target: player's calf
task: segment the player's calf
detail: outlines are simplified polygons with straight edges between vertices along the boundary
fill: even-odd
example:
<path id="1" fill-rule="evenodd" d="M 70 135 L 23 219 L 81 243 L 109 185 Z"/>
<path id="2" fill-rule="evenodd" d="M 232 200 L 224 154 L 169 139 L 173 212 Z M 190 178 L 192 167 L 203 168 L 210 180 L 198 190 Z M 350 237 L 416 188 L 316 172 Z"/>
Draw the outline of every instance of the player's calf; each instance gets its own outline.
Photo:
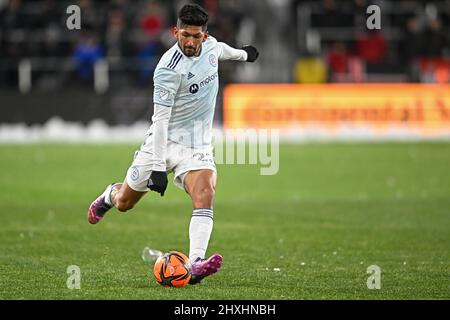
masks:
<path id="1" fill-rule="evenodd" d="M 125 212 L 133 208 L 140 199 L 146 192 L 139 192 L 132 189 L 129 186 L 125 181 L 124 183 L 112 189 L 111 194 L 111 203 L 121 212 Z"/>
<path id="2" fill-rule="evenodd" d="M 116 201 L 115 203 L 115 207 L 121 212 L 125 212 L 133 208 L 135 204 L 128 199 L 119 197 Z"/>

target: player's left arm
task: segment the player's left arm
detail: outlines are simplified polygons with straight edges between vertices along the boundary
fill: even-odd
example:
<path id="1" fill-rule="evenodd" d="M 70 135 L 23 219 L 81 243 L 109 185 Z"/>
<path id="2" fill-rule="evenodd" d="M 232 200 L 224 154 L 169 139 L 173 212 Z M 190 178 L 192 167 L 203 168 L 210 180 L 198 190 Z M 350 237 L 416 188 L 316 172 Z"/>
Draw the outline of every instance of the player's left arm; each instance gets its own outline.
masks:
<path id="1" fill-rule="evenodd" d="M 148 184 L 149 189 L 159 193 L 163 197 L 168 183 L 166 168 L 166 161 L 165 163 L 167 148 L 168 133 L 169 119 L 170 121 L 172 107 L 161 105 L 155 102 L 154 107 L 154 113 L 152 117 L 153 127 L 153 143 L 154 147 L 153 154 L 153 164 L 151 170 L 152 170 Z"/>
<path id="2" fill-rule="evenodd" d="M 175 97 L 180 84 L 181 78 L 179 74 L 175 70 L 165 67 L 160 67 L 155 70 L 154 79 L 154 93 L 153 97 L 154 107 L 154 113 L 152 117 L 153 125 L 153 159 L 152 170 L 148 184 L 149 189 L 159 193 L 163 196 L 167 187 L 166 159 L 168 135 L 168 128 Z"/>
<path id="3" fill-rule="evenodd" d="M 232 60 L 252 62 L 256 61 L 259 55 L 258 50 L 254 46 L 248 45 L 244 46 L 240 49 L 234 48 L 223 42 L 218 42 L 218 48 L 219 54 L 218 58 L 220 61 L 227 60 Z"/>

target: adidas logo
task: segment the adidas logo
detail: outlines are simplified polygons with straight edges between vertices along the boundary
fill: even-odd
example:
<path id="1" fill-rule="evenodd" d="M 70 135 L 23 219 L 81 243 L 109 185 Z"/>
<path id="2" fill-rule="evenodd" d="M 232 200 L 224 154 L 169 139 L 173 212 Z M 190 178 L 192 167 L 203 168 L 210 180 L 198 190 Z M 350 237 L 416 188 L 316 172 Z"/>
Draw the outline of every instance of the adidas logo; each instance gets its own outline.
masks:
<path id="1" fill-rule="evenodd" d="M 187 79 L 189 80 L 195 76 L 195 75 L 190 72 L 189 71 Z"/>

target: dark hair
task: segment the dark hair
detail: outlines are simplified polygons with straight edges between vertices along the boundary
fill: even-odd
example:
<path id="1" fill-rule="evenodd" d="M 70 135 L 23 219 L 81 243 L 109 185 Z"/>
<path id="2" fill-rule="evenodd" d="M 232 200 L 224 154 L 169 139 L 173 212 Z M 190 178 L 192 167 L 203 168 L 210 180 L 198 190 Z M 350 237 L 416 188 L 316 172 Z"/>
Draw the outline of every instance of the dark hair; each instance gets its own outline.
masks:
<path id="1" fill-rule="evenodd" d="M 177 26 L 180 27 L 189 25 L 196 26 L 202 26 L 205 31 L 207 26 L 208 18 L 209 18 L 207 13 L 200 5 L 196 4 L 188 4 L 183 6 L 180 10 L 178 14 L 178 19 Z"/>

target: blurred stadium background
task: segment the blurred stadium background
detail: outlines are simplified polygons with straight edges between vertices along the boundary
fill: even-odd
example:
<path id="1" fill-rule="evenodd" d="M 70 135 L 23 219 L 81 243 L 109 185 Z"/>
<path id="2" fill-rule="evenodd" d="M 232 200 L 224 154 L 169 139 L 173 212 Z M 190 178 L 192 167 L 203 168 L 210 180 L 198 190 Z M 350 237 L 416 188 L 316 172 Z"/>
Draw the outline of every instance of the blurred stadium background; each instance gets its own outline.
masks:
<path id="1" fill-rule="evenodd" d="M 162 53 L 173 44 L 172 29 L 176 21 L 176 11 L 185 1 L 134 1 L 122 0 L 100 1 L 48 1 L 1 0 L 0 5 L 0 77 L 2 141 L 17 137 L 18 128 L 4 125 L 21 123 L 26 125 L 45 124 L 52 118 L 87 125 L 97 118 L 109 125 L 129 125 L 138 122 L 148 122 L 152 113 L 152 81 L 153 71 Z M 258 1 L 256 5 L 247 1 L 204 0 L 199 2 L 211 13 L 209 32 L 218 39 L 237 47 L 249 43 L 255 44 L 262 53 L 259 62 L 254 64 L 222 63 L 220 70 L 221 87 L 215 118 L 216 126 L 221 127 L 224 123 L 224 94 L 227 84 L 246 83 L 320 84 L 331 83 L 401 83 L 448 84 L 450 80 L 450 1 L 410 1 L 322 0 L 318 1 L 276 0 Z M 316 113 L 297 117 L 290 115 L 275 123 L 274 119 L 281 114 L 267 114 L 259 127 L 304 127 L 311 123 L 320 124 L 328 121 Z M 439 121 L 437 136 L 450 135 L 445 127 L 449 125 L 450 103 L 444 87 L 431 98 L 441 99 L 424 108 L 435 108 L 437 113 L 431 115 L 431 122 Z M 65 9 L 72 4 L 78 4 L 82 10 L 81 30 L 67 30 Z M 368 30 L 366 9 L 373 3 L 381 8 L 381 30 Z M 250 126 L 251 122 L 235 124 L 241 116 L 232 114 L 225 122 L 228 127 Z M 406 87 L 398 91 L 400 98 L 394 101 L 388 100 L 396 108 L 401 108 L 399 100 L 416 89 Z M 391 120 L 398 126 L 410 125 L 408 113 Z M 366 94 L 356 86 L 346 94 L 362 100 Z M 293 102 L 311 101 L 311 95 L 297 97 L 294 92 Z M 333 120 L 336 126 L 348 120 L 345 113 L 342 119 L 335 115 Z M 336 100 L 324 103 L 324 109 L 333 109 Z M 307 87 L 293 87 L 295 92 L 309 92 Z M 419 90 L 418 98 L 410 102 L 414 105 L 425 95 Z M 268 96 L 278 88 L 263 88 Z M 229 103 L 229 110 L 242 107 L 236 104 Z M 387 92 L 375 87 L 378 97 Z M 229 96 L 230 100 L 239 97 L 241 91 Z M 347 107 L 355 107 L 355 103 L 346 102 Z M 314 108 L 314 103 L 310 104 L 302 109 Z M 287 112 L 303 108 L 297 105 Z M 55 127 L 62 123 L 52 121 Z M 377 119 L 367 120 L 373 124 Z M 376 101 L 381 105 L 387 101 Z"/>
<path id="2" fill-rule="evenodd" d="M 185 195 L 170 184 L 164 199 L 150 194 L 129 215 L 111 214 L 99 226 L 89 226 L 85 216 L 88 205 L 109 182 L 122 180 L 133 154 L 141 142 L 152 115 L 152 73 L 161 54 L 175 42 L 171 35 L 178 8 L 186 1 L 112 1 L 0 0 L 0 245 L 0 299 L 102 298 L 184 299 L 449 299 L 450 182 L 450 1 L 280 0 L 198 0 L 210 13 L 209 33 L 235 47 L 253 43 L 262 54 L 255 64 L 225 62 L 220 65 L 220 89 L 215 116 L 216 129 L 279 128 L 283 139 L 310 143 L 280 145 L 279 173 L 263 177 L 256 166 L 219 165 L 219 184 L 215 204 L 215 227 L 209 248 L 225 255 L 223 271 L 200 286 L 165 291 L 155 282 L 139 256 L 145 246 L 187 252 L 187 226 L 191 205 Z M 81 30 L 66 29 L 66 8 L 74 3 L 81 7 Z M 75 264 L 82 270 L 82 290 L 68 290 L 66 267 Z M 367 289 L 367 267 L 374 264 L 382 269 L 382 290 Z M 368 30 L 366 8 L 373 3 L 381 8 L 381 30 Z M 364 140 L 358 143 L 335 143 L 335 140 Z M 391 140 L 414 140 L 400 143 Z"/>

